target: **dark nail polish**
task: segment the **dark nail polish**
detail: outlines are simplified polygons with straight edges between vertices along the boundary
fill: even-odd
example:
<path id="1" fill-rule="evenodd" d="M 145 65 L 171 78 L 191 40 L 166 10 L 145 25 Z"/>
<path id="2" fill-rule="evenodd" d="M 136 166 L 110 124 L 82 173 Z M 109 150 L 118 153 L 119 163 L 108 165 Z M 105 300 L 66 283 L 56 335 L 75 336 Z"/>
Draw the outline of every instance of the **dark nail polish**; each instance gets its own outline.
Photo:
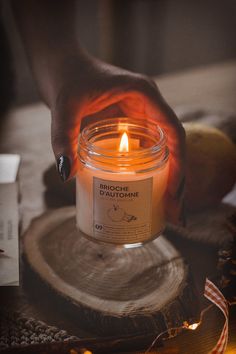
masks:
<path id="1" fill-rule="evenodd" d="M 57 161 L 57 166 L 58 172 L 60 176 L 62 181 L 65 182 L 68 178 L 70 174 L 71 168 L 70 159 L 66 156 L 60 156 Z"/>
<path id="2" fill-rule="evenodd" d="M 182 179 L 177 191 L 175 197 L 175 199 L 178 199 L 176 200 L 180 199 L 184 192 L 185 186 L 185 177 L 182 178 L 184 179 Z"/>

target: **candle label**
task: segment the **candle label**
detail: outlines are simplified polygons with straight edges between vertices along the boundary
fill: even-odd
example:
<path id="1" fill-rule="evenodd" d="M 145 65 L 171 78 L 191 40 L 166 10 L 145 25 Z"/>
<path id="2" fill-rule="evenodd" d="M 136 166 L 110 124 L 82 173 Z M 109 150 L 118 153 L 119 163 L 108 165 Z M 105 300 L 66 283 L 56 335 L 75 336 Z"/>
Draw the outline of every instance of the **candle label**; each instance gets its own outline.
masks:
<path id="1" fill-rule="evenodd" d="M 141 242 L 151 238 L 152 202 L 152 191 L 153 179 L 149 178 L 141 180 L 131 181 L 114 181 L 106 180 L 95 177 L 93 179 L 93 233 L 95 238 L 102 241 L 120 244 Z"/>

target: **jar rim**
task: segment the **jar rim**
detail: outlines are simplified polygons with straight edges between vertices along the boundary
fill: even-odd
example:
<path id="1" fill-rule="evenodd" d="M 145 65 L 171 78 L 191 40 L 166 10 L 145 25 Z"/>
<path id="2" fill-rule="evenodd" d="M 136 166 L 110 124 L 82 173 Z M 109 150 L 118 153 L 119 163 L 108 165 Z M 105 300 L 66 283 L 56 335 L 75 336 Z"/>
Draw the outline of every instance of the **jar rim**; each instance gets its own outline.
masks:
<path id="1" fill-rule="evenodd" d="M 90 124 L 83 129 L 79 136 L 79 149 L 83 144 L 83 149 L 87 151 L 91 155 L 102 156 L 109 159 L 114 157 L 119 160 L 130 159 L 134 157 L 137 158 L 141 158 L 150 155 L 157 154 L 161 153 L 166 146 L 167 140 L 166 135 L 164 131 L 155 121 L 145 120 L 145 124 L 142 124 L 142 120 L 137 118 L 121 117 L 117 117 L 113 118 L 103 119 L 98 122 Z M 126 131 L 126 129 L 118 128 L 120 124 L 127 128 L 128 132 L 132 132 L 132 128 L 135 129 L 139 129 L 140 132 L 145 130 L 147 134 L 152 132 L 152 136 L 148 138 L 154 142 L 151 146 L 133 150 L 126 152 L 121 152 L 117 150 L 112 150 L 105 147 L 96 145 L 91 139 L 94 135 L 98 135 L 105 128 L 114 129 L 114 132 L 118 133 L 120 129 L 120 133 Z"/>
<path id="2" fill-rule="evenodd" d="M 107 172 L 116 173 L 116 172 L 123 173 L 132 172 L 141 173 L 160 168 L 167 162 L 169 156 L 169 152 L 167 144 L 167 138 L 164 131 L 160 128 L 156 122 L 125 117 L 112 118 L 104 119 L 96 123 L 93 123 L 84 128 L 79 137 L 78 155 L 81 163 L 86 166 L 92 169 L 99 169 Z M 99 146 L 99 142 L 108 139 L 120 139 L 125 130 L 131 139 L 137 139 L 139 146 L 127 152 L 120 152 L 118 148 L 110 149 L 105 146 Z"/>

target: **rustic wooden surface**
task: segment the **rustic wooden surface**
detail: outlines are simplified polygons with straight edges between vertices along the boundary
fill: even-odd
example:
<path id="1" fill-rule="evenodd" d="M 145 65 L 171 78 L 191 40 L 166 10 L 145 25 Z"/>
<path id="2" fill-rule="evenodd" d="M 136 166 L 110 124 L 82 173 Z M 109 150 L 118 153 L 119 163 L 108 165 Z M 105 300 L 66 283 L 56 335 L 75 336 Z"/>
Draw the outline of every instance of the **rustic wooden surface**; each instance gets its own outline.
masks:
<path id="1" fill-rule="evenodd" d="M 226 222 L 227 218 L 231 216 L 236 210 L 236 206 L 225 203 L 222 203 L 218 205 L 209 209 L 206 209 L 194 214 L 189 214 L 187 218 L 188 219 L 187 226 L 185 227 L 169 225 L 170 230 L 174 231 L 181 237 L 191 240 L 199 242 L 203 244 L 207 244 L 218 249 L 224 244 L 228 243 L 233 240 L 232 233 L 227 226 Z"/>
<path id="2" fill-rule="evenodd" d="M 165 237 L 161 236 L 154 241 L 141 247 L 130 249 L 95 243 L 86 239 L 75 227 L 75 207 L 59 208 L 34 220 L 24 236 L 24 252 L 29 265 L 38 274 L 42 281 L 46 283 L 67 302 L 73 303 L 80 319 L 86 328 L 97 334 L 110 335 L 130 335 L 162 333 L 169 328 L 182 327 L 184 320 L 192 324 L 200 319 L 200 302 L 197 292 L 189 279 L 188 268 L 181 255 Z"/>
<path id="3" fill-rule="evenodd" d="M 48 109 L 42 104 L 35 104 L 30 106 L 13 109 L 2 123 L 0 141 L 1 152 L 19 153 L 22 158 L 19 180 L 21 197 L 20 201 L 21 223 L 21 236 L 29 225 L 33 217 L 38 216 L 47 209 L 48 205 L 61 206 L 64 202 L 55 195 L 48 196 L 45 200 L 45 186 L 43 182 L 43 173 L 54 161 L 50 143 L 50 115 Z M 200 68 L 156 78 L 157 83 L 165 98 L 177 113 L 188 115 L 196 108 L 199 112 L 204 111 L 225 112 L 235 117 L 236 111 L 236 102 L 235 98 L 236 86 L 236 61 L 217 64 L 204 68 Z M 1 288 L 1 301 L 2 307 L 19 310 L 30 316 L 43 320 L 52 325 L 67 329 L 69 333 L 76 334 L 82 337 L 94 335 L 84 331 L 78 326 L 78 318 L 69 317 L 62 307 L 56 303 L 55 298 L 50 296 L 45 292 L 34 289 L 33 294 L 29 292 L 28 284 L 24 284 L 24 288 Z M 164 345 L 177 348 L 181 354 L 206 354 L 217 341 L 223 322 L 223 317 L 217 308 L 213 308 L 204 316 L 202 324 L 195 332 L 188 331 L 169 341 Z M 201 288 L 204 275 L 214 275 L 217 258 L 215 249 L 195 243 L 194 252 L 191 245 L 186 241 L 182 248 L 188 261 L 193 261 L 192 270 L 196 278 L 197 285 Z M 236 349 L 236 327 L 235 308 L 230 309 L 230 337 L 228 349 L 232 354 Z M 235 191 L 225 199 L 235 204 Z M 201 255 L 196 258 L 196 252 Z M 199 274 L 204 270 L 203 275 Z"/>

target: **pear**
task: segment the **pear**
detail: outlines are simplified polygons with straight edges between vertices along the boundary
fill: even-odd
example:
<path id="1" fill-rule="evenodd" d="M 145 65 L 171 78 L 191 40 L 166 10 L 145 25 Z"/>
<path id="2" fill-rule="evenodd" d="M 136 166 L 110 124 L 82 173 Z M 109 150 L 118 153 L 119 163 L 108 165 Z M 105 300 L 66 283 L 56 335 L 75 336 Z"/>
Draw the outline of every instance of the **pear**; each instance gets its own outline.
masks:
<path id="1" fill-rule="evenodd" d="M 236 147 L 228 137 L 218 129 L 197 123 L 185 123 L 184 126 L 186 133 L 186 145 L 187 149 L 186 164 L 186 199 L 187 211 L 197 211 L 203 208 L 214 206 L 219 203 L 222 199 L 234 186 L 236 179 Z"/>

